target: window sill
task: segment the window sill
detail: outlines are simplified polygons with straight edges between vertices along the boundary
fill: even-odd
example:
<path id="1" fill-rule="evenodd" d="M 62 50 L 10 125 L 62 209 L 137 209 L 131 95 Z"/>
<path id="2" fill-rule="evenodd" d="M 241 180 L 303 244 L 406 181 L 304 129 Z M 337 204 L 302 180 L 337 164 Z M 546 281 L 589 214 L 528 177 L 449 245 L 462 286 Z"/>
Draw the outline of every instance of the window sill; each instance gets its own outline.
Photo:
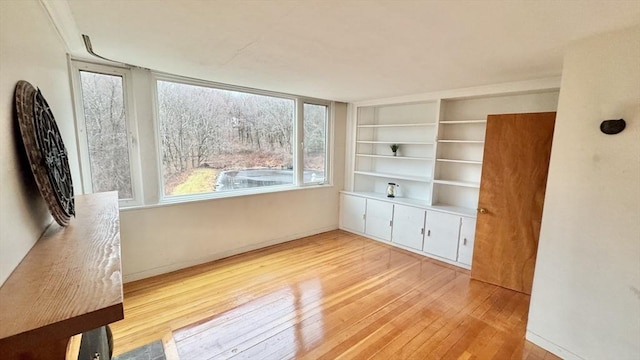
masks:
<path id="1" fill-rule="evenodd" d="M 263 195 L 284 192 L 304 190 L 310 190 L 335 187 L 331 184 L 324 184 L 310 185 L 312 184 L 301 186 L 289 185 L 268 187 L 269 189 L 256 188 L 255 190 L 247 190 L 225 191 L 201 194 L 174 196 L 163 198 L 158 203 L 152 204 L 121 206 L 119 210 L 125 212 L 128 211 L 178 205 L 207 201 L 239 197 Z"/>

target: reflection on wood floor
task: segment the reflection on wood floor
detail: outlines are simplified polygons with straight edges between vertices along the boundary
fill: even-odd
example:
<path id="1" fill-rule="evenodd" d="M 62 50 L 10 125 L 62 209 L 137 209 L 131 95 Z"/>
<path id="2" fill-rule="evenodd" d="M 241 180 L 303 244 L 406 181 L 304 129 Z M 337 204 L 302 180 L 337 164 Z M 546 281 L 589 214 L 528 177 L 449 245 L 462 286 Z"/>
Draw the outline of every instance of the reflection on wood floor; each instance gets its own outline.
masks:
<path id="1" fill-rule="evenodd" d="M 116 355 L 159 339 L 163 339 L 168 359 L 194 360 L 207 359 L 470 359 L 558 359 L 551 354 L 524 340 L 529 296 L 470 279 L 468 271 L 451 266 L 343 231 L 332 231 L 165 275 L 125 284 L 125 319 L 112 325 Z"/>

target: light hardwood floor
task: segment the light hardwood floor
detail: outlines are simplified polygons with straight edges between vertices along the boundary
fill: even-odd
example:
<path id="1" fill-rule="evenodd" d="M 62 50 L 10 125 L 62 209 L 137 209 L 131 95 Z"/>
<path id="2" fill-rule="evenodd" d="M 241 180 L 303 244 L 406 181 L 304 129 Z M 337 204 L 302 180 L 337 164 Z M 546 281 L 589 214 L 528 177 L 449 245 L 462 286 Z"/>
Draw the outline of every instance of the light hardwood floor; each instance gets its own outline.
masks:
<path id="1" fill-rule="evenodd" d="M 349 233 L 337 230 L 156 277 L 126 284 L 124 288 L 125 319 L 112 325 L 116 355 L 159 339 L 164 341 L 168 359 L 194 360 L 207 359 L 454 359 L 558 359 L 551 354 L 524 340 L 529 296 L 471 279 L 467 271 Z"/>

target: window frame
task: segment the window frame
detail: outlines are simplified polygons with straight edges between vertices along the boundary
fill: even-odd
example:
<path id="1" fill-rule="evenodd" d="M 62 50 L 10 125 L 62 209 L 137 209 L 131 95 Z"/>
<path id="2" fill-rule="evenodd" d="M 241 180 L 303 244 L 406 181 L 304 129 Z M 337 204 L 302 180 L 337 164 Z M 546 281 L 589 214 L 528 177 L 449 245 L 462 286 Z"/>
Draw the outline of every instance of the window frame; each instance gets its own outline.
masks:
<path id="1" fill-rule="evenodd" d="M 298 189 L 316 186 L 332 186 L 332 180 L 330 154 L 332 154 L 332 137 L 333 103 L 330 101 L 293 95 L 289 94 L 225 84 L 159 72 L 151 70 L 151 91 L 153 118 L 155 133 L 157 176 L 159 184 L 157 196 L 160 204 L 167 203 L 177 203 L 190 201 L 258 194 Z M 292 149 L 294 168 L 293 184 L 267 186 L 238 190 L 179 195 L 165 195 L 164 169 L 162 162 L 163 153 L 161 129 L 159 116 L 158 89 L 158 81 L 165 81 L 188 85 L 198 86 L 230 91 L 294 100 L 293 139 L 294 149 Z M 304 183 L 303 179 L 304 163 L 303 165 L 304 115 L 303 107 L 306 104 L 327 106 L 327 117 L 325 133 L 325 181 Z"/>
<path id="2" fill-rule="evenodd" d="M 140 152 L 138 140 L 138 128 L 135 109 L 135 103 L 131 69 L 123 67 L 99 64 L 79 60 L 69 59 L 75 116 L 76 142 L 78 150 L 81 179 L 81 187 L 84 193 L 93 193 L 91 166 L 85 117 L 80 73 L 83 71 L 107 75 L 118 76 L 122 77 L 123 91 L 123 98 L 125 110 L 125 121 L 127 132 L 127 139 L 132 197 L 128 199 L 119 199 L 119 207 L 126 207 L 138 206 L 143 204 L 143 188 L 140 161 Z"/>
<path id="3" fill-rule="evenodd" d="M 123 92 L 128 139 L 127 139 L 132 190 L 133 198 L 119 200 L 120 210 L 153 207 L 213 199 L 279 192 L 333 186 L 334 122 L 335 102 L 327 100 L 221 83 L 171 74 L 142 68 L 137 68 L 122 64 L 113 64 L 94 62 L 81 58 L 68 57 L 68 63 L 71 86 L 77 149 L 79 158 L 80 184 L 83 193 L 93 193 L 91 166 L 86 128 L 80 71 L 86 71 L 100 74 L 120 76 L 123 82 Z M 292 184 L 258 187 L 239 190 L 178 195 L 164 195 L 163 154 L 159 124 L 157 83 L 159 80 L 245 93 L 287 99 L 294 101 L 294 114 L 292 135 L 294 172 Z M 325 181 L 304 183 L 303 175 L 304 169 L 303 147 L 304 133 L 304 104 L 327 106 L 327 115 L 325 139 Z M 140 128 L 154 135 L 139 140 Z M 146 165 L 141 164 L 144 158 Z"/>
<path id="4" fill-rule="evenodd" d="M 331 144 L 330 142 L 334 135 L 329 133 L 333 128 L 331 121 L 333 120 L 332 111 L 333 108 L 331 102 L 314 99 L 304 98 L 300 98 L 299 103 L 302 110 L 299 116 L 300 142 L 299 147 L 301 163 L 300 164 L 301 168 L 300 175 L 301 177 L 300 182 L 300 186 L 308 186 L 328 184 L 332 184 L 332 177 L 330 173 L 331 166 L 330 165 Z M 323 181 L 309 182 L 305 183 L 303 175 L 304 171 L 304 109 L 304 104 L 320 106 L 325 106 L 326 108 L 325 129 L 324 127 L 325 135 L 325 151 L 324 172 L 325 176 Z"/>

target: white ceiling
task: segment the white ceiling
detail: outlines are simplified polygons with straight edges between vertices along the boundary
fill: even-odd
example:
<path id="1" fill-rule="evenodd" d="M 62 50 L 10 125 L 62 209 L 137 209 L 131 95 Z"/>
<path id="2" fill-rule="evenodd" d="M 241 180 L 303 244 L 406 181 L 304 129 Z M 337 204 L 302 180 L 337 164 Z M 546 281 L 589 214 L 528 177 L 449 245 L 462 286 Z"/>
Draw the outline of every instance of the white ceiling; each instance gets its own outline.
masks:
<path id="1" fill-rule="evenodd" d="M 564 50 L 570 41 L 640 23 L 640 1 L 352 1 L 217 1 L 195 0 L 67 0 L 77 32 L 90 35 L 95 53 L 120 61 L 170 73 L 237 85 L 348 102 L 456 88 L 549 77 L 560 75 Z"/>

